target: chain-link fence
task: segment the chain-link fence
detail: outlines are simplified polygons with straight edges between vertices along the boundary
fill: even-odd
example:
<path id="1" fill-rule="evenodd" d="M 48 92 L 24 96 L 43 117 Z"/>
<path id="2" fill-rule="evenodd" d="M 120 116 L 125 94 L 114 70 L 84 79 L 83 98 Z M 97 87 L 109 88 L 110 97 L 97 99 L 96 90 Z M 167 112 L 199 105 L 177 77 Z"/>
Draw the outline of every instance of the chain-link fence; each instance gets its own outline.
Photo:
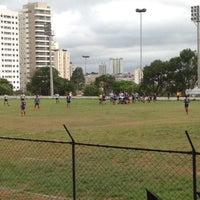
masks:
<path id="1" fill-rule="evenodd" d="M 0 138 L 0 199 L 2 200 L 6 199 L 13 200 L 17 199 L 21 200 L 34 199 L 32 200 L 61 199 L 65 199 L 72 194 L 71 163 L 71 153 L 70 146 L 66 143 L 51 141 L 30 140 L 26 139 L 8 138 Z"/>
<path id="2" fill-rule="evenodd" d="M 147 200 L 146 189 L 155 192 L 162 200 L 197 200 L 198 196 L 197 187 L 199 185 L 198 176 L 199 153 L 195 151 L 194 146 L 191 151 L 175 151 L 122 147 L 81 143 L 75 142 L 70 134 L 72 141 L 68 142 L 24 139 L 14 138 L 0 137 L 0 200 L 6 200 L 10 199 L 31 200 L 77 200 Z"/>

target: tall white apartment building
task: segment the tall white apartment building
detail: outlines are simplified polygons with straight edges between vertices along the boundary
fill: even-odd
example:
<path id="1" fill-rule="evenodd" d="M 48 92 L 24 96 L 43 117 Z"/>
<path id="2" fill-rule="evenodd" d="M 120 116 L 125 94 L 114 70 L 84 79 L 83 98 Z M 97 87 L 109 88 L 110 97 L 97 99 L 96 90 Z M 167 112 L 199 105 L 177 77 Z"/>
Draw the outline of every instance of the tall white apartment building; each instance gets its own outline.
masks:
<path id="1" fill-rule="evenodd" d="M 106 70 L 106 64 L 103 63 L 99 65 L 99 74 L 101 75 L 105 75 L 107 73 Z"/>
<path id="2" fill-rule="evenodd" d="M 143 71 L 141 67 L 139 67 L 135 69 L 134 72 L 134 81 L 136 84 L 140 84 L 142 80 L 143 76 Z"/>
<path id="3" fill-rule="evenodd" d="M 15 90 L 19 90 L 20 88 L 20 77 L 19 56 L 19 39 L 18 18 L 18 12 L 13 11 L 9 10 L 4 6 L 0 5 L 0 47 L 1 45 L 0 52 L 0 78 L 2 78 L 6 79 L 13 85 L 13 89 Z"/>
<path id="4" fill-rule="evenodd" d="M 50 66 L 53 60 L 52 58 L 52 54 L 50 54 L 51 50 L 51 40 L 52 36 L 51 27 L 51 8 L 44 2 L 38 2 L 34 3 L 29 3 L 23 6 L 23 8 L 19 15 L 20 39 L 20 56 L 21 86 L 21 90 L 26 90 L 26 85 L 34 74 L 37 68 Z"/>
<path id="5" fill-rule="evenodd" d="M 55 50 L 54 51 L 54 65 L 55 67 L 59 72 L 60 77 L 70 80 L 70 78 L 72 74 L 72 66 L 70 62 L 70 52 L 64 49 L 57 49 Z"/>
<path id="6" fill-rule="evenodd" d="M 110 74 L 114 74 L 112 75 L 123 73 L 123 67 L 122 62 L 123 58 L 110 58 Z"/>

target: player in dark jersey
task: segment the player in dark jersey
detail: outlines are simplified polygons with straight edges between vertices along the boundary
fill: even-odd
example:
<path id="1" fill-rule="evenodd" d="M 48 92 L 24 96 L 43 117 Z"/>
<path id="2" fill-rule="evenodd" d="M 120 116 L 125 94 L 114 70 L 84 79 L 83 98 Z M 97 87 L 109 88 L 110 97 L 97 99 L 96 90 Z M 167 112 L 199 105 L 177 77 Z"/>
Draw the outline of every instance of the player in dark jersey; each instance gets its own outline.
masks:
<path id="1" fill-rule="evenodd" d="M 26 104 L 25 100 L 21 100 L 21 107 L 20 105 L 21 109 L 21 116 L 25 116 L 26 112 Z"/>
<path id="2" fill-rule="evenodd" d="M 189 109 L 189 106 L 190 100 L 187 95 L 184 100 L 185 111 L 188 116 Z"/>
<path id="3" fill-rule="evenodd" d="M 40 107 L 40 100 L 38 95 L 37 94 L 34 100 L 34 106 L 35 104 L 34 108 L 37 109 L 35 108 L 39 109 Z"/>
<path id="4" fill-rule="evenodd" d="M 71 95 L 68 93 L 66 97 L 67 107 L 68 108 L 70 108 L 71 100 Z"/>

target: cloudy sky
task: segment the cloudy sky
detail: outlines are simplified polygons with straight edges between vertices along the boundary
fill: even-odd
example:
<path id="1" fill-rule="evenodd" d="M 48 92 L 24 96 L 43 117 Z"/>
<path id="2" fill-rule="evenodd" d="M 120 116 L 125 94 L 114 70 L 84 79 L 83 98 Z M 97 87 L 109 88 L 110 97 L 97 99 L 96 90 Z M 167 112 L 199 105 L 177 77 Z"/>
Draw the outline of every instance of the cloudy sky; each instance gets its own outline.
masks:
<path id="1" fill-rule="evenodd" d="M 188 48 L 196 51 L 196 36 L 197 30 L 195 24 L 190 20 L 191 16 L 191 6 L 200 5 L 200 0 L 112 0 L 42 0 L 48 3 L 52 9 L 52 27 L 55 35 L 54 40 L 58 41 L 60 48 L 66 49 L 70 51 L 72 63 L 76 66 L 83 67 L 85 62 L 81 55 L 87 55 L 91 57 L 87 60 L 87 72 L 98 72 L 98 65 L 104 63 L 109 66 L 109 58 L 123 58 L 123 62 L 124 72 L 133 72 L 134 68 L 140 65 L 140 14 L 135 12 L 135 8 L 146 8 L 147 12 L 142 14 L 143 50 L 143 66 L 148 65 L 154 60 L 159 59 L 163 61 L 168 60 L 173 57 L 179 56 L 181 50 Z M 8 9 L 16 10 L 20 10 L 24 4 L 36 1 L 28 0 L 0 0 L 0 4 L 6 5 Z"/>

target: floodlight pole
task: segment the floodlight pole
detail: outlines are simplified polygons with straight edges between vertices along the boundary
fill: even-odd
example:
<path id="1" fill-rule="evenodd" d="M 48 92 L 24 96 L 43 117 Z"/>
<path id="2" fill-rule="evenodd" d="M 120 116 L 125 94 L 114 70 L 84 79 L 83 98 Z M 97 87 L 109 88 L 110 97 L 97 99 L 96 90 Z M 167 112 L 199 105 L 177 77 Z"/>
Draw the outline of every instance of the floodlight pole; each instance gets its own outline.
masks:
<path id="1" fill-rule="evenodd" d="M 199 24 L 200 22 L 199 10 L 199 6 L 192 6 L 191 9 L 191 19 L 195 24 L 197 27 L 197 85 L 199 89 L 200 87 L 200 35 L 199 37 L 200 32 L 199 28 L 200 28 Z"/>
<path id="2" fill-rule="evenodd" d="M 49 41 L 49 57 L 50 65 L 49 63 L 50 67 L 49 66 L 50 70 L 50 94 L 53 98 L 54 94 L 54 89 L 53 80 L 53 76 L 52 61 L 52 46 L 51 48 L 52 42 L 52 38 L 53 36 L 51 28 L 51 23 L 47 23 L 46 25 L 45 23 L 45 33 L 48 37 Z"/>
<path id="3" fill-rule="evenodd" d="M 82 55 L 84 56 L 82 56 L 85 60 L 85 75 L 87 75 L 86 66 L 87 59 L 91 56 Z"/>
<path id="4" fill-rule="evenodd" d="M 142 13 L 146 12 L 146 9 L 145 8 L 141 9 L 138 9 L 137 7 L 136 12 L 139 13 L 140 13 L 140 67 L 142 70 L 142 64 L 143 66 L 142 59 Z"/>

